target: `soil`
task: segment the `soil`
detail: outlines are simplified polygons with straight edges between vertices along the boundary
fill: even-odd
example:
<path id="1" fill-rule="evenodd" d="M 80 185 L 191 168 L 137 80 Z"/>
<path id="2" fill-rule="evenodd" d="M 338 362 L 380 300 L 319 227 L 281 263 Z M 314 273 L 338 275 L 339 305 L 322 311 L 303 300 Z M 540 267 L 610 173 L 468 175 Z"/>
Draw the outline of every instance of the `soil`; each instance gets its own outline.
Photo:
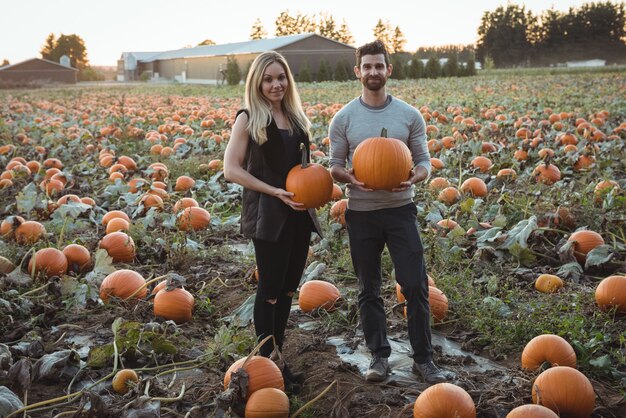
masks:
<path id="1" fill-rule="evenodd" d="M 215 415 L 215 399 L 223 390 L 222 376 L 233 360 L 223 357 L 200 365 L 200 360 L 220 325 L 219 319 L 233 312 L 255 291 L 253 268 L 226 258 L 217 257 L 208 265 L 182 261 L 175 267 L 177 272 L 187 278 L 186 288 L 195 294 L 202 293 L 210 298 L 211 311 L 196 308 L 193 320 L 177 327 L 156 320 L 155 326 L 166 335 L 175 337 L 177 353 L 173 355 L 132 355 L 128 352 L 122 354 L 124 368 L 136 368 L 177 361 L 195 360 L 190 369 L 157 377 L 155 371 L 141 372 L 142 382 L 124 396 L 113 393 L 109 379 L 87 391 L 72 403 L 55 402 L 52 408 L 28 413 L 32 417 L 53 417 L 65 411 L 78 411 L 75 416 L 159 416 L 202 417 Z M 355 324 L 348 325 L 326 320 L 319 314 L 308 315 L 295 308 L 290 318 L 283 357 L 293 370 L 305 372 L 306 376 L 301 393 L 291 396 L 292 405 L 301 406 L 318 395 L 332 384 L 329 390 L 302 413 L 301 417 L 412 417 L 412 401 L 429 386 L 411 375 L 399 375 L 394 371 L 390 379 L 380 384 L 366 383 L 359 368 L 340 359 L 336 347 L 327 343 L 328 337 L 341 336 L 353 349 L 363 342 Z M 96 347 L 111 343 L 113 335 L 111 327 L 115 318 L 142 323 L 154 322 L 150 300 L 131 304 L 115 302 L 108 305 L 90 304 L 84 309 L 65 310 L 60 297 L 54 297 L 57 284 L 49 285 L 47 296 L 40 294 L 31 299 L 37 305 L 28 317 L 12 316 L 12 325 L 3 327 L 0 342 L 14 348 L 18 341 L 39 341 L 32 346 L 30 355 L 32 363 L 43 354 L 71 348 L 80 349 L 85 344 L 77 344 L 77 336 L 88 337 L 89 344 Z M 464 388 L 475 401 L 478 417 L 504 417 L 514 407 L 531 402 L 531 382 L 535 375 L 521 370 L 519 363 L 520 353 L 510 353 L 507 359 L 492 360 L 502 368 L 481 373 L 469 372 L 473 357 L 449 355 L 435 344 L 435 359 L 440 366 L 456 375 L 454 383 Z M 593 417 L 626 417 L 626 402 L 619 390 L 601 381 L 591 381 L 597 393 L 596 406 Z M 57 381 L 32 381 L 26 397 L 29 405 L 65 395 L 72 376 L 59 376 Z M 455 328 L 454 323 L 434 326 L 434 333 L 453 341 L 470 351 L 472 336 Z M 70 390 L 75 391 L 107 375 L 113 369 L 110 363 L 101 369 L 86 368 L 75 377 Z M 390 332 L 406 336 L 405 323 L 402 317 L 392 312 L 395 296 L 390 293 L 385 296 L 389 311 L 388 320 Z M 24 400 L 24 394 L 16 380 L 0 369 L 0 385 L 9 386 Z M 357 308 L 344 303 L 338 308 L 355 316 Z M 312 330 L 302 326 L 320 320 L 324 325 Z M 488 352 L 475 352 L 481 356 L 489 358 Z"/>

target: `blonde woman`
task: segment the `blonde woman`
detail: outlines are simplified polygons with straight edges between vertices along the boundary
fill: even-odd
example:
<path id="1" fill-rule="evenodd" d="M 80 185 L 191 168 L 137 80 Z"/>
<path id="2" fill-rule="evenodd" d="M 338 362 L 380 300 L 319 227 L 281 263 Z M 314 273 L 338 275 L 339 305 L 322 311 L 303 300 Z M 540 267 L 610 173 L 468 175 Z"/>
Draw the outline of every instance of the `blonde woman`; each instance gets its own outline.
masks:
<path id="1" fill-rule="evenodd" d="M 309 122 L 302 109 L 301 103 L 291 71 L 285 59 L 281 54 L 271 51 L 260 54 L 253 62 L 247 77 L 245 91 L 245 109 L 238 111 L 224 158 L 224 175 L 227 180 L 243 186 L 241 228 L 242 234 L 253 241 L 259 277 L 253 316 L 256 334 L 259 340 L 274 334 L 277 347 L 270 341 L 261 348 L 260 353 L 268 358 L 275 348 L 281 351 L 285 338 L 285 330 L 291 307 L 293 295 L 297 288 L 304 269 L 312 231 L 322 234 L 314 210 L 306 210 L 292 199 L 293 194 L 285 190 L 286 177 L 289 170 L 301 161 L 301 143 L 309 153 Z M 292 373 L 285 364 L 283 374 L 287 391 L 298 393 L 304 375 Z"/>

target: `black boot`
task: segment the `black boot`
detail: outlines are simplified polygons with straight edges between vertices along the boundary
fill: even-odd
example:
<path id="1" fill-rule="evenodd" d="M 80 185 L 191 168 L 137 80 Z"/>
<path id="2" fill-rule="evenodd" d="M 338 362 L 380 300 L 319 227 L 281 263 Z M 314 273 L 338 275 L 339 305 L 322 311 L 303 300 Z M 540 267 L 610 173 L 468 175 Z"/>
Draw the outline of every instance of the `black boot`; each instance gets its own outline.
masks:
<path id="1" fill-rule="evenodd" d="M 290 381 L 295 383 L 302 384 L 304 381 L 306 377 L 304 373 L 302 372 L 292 372 L 291 370 L 285 362 L 282 372 L 284 374 L 282 375 L 287 377 Z"/>

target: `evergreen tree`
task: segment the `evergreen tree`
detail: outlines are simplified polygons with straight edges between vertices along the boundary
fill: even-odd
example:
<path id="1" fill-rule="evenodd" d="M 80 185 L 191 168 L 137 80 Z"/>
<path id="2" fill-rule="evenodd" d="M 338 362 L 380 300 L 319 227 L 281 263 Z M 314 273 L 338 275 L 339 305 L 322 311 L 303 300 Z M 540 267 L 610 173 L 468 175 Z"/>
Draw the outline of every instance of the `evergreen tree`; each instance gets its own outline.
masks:
<path id="1" fill-rule="evenodd" d="M 463 76 L 472 76 L 476 75 L 476 73 L 475 60 L 472 58 L 468 59 L 468 60 L 463 68 Z"/>
<path id="2" fill-rule="evenodd" d="M 354 39 L 349 28 L 348 28 L 347 24 L 344 19 L 338 31 L 338 41 L 348 45 L 350 45 L 354 43 Z"/>
<path id="3" fill-rule="evenodd" d="M 425 78 L 437 78 L 441 76 L 441 66 L 438 58 L 432 55 L 427 62 L 425 66 L 424 73 Z"/>
<path id="4" fill-rule="evenodd" d="M 459 63 L 456 55 L 452 55 L 443 66 L 442 71 L 442 75 L 448 77 L 455 77 L 459 76 Z"/>
<path id="5" fill-rule="evenodd" d="M 237 61 L 234 56 L 227 56 L 226 78 L 228 85 L 238 85 L 241 80 L 241 71 Z"/>
<path id="6" fill-rule="evenodd" d="M 275 23 L 276 30 L 275 31 L 275 36 L 286 36 L 290 35 L 295 34 L 296 19 L 289 14 L 289 9 L 280 13 L 280 15 L 276 18 Z"/>
<path id="7" fill-rule="evenodd" d="M 393 32 L 393 35 L 391 41 L 392 48 L 394 53 L 402 52 L 404 51 L 404 47 L 407 41 L 406 40 L 403 33 L 400 28 L 399 26 L 396 26 Z"/>
<path id="8" fill-rule="evenodd" d="M 391 31 L 391 27 L 388 21 L 385 23 L 383 23 L 382 19 L 379 19 L 376 25 L 373 30 L 374 38 L 381 41 L 386 47 L 389 54 L 394 52 L 392 43 L 391 42 L 392 38 Z"/>
<path id="9" fill-rule="evenodd" d="M 393 72 L 392 70 L 391 78 L 395 79 L 402 80 L 406 78 L 406 70 L 405 72 L 406 63 L 402 55 L 403 54 L 392 54 L 391 57 L 391 63 L 393 67 Z"/>
<path id="10" fill-rule="evenodd" d="M 423 62 L 419 58 L 417 52 L 411 56 L 411 61 L 408 68 L 408 78 L 413 79 L 424 78 L 424 66 Z"/>
<path id="11" fill-rule="evenodd" d="M 340 41 L 340 34 L 338 30 L 333 16 L 325 13 L 320 15 L 319 22 L 317 26 L 317 30 L 320 35 L 334 40 Z"/>
<path id="12" fill-rule="evenodd" d="M 9 60 L 5 59 L 4 58 L 1 65 L 0 63 L 0 66 L 5 66 L 10 65 L 10 64 Z"/>
<path id="13" fill-rule="evenodd" d="M 297 78 L 299 82 L 311 82 L 312 80 L 312 76 L 308 61 L 306 61 L 306 60 L 302 62 Z"/>
<path id="14" fill-rule="evenodd" d="M 60 58 L 60 54 L 58 57 L 53 57 L 53 54 L 56 47 L 56 41 L 54 33 L 50 33 L 46 38 L 44 45 L 40 51 L 42 58 L 52 61 L 58 62 L 58 58 Z"/>
<path id="15" fill-rule="evenodd" d="M 319 82 L 332 80 L 332 75 L 331 70 L 326 60 L 322 57 L 319 64 L 319 68 L 317 74 L 317 81 Z"/>
<path id="16" fill-rule="evenodd" d="M 336 68 L 334 73 L 334 77 L 335 81 L 348 81 L 350 78 L 350 70 L 349 66 L 345 60 L 344 59 L 340 59 L 337 63 Z"/>
<path id="17" fill-rule="evenodd" d="M 310 17 L 312 16 L 305 15 L 298 13 L 295 18 L 295 34 L 310 33 L 315 33 L 317 29 L 317 24 L 314 16 Z"/>
<path id="18" fill-rule="evenodd" d="M 87 51 L 83 39 L 77 35 L 64 35 L 62 34 L 55 40 L 54 34 L 50 34 L 46 39 L 44 46 L 40 51 L 42 58 L 59 63 L 61 56 L 66 55 L 70 58 L 70 65 L 74 68 L 81 70 L 88 67 Z"/>
<path id="19" fill-rule="evenodd" d="M 256 40 L 263 39 L 267 38 L 267 33 L 264 28 L 259 18 L 257 18 L 254 23 L 251 29 L 250 35 L 250 39 L 252 40 Z"/>

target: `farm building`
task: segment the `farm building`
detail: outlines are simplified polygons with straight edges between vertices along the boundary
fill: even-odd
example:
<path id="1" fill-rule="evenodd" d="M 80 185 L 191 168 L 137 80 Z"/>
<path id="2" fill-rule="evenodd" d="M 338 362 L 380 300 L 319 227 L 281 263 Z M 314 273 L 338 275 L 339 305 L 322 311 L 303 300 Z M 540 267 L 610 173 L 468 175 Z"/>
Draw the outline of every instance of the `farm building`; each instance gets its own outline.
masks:
<path id="1" fill-rule="evenodd" d="M 36 58 L 29 59 L 15 64 L 0 67 L 0 85 L 21 85 L 29 83 L 54 83 L 75 84 L 77 81 L 78 70 L 69 66 L 69 59 L 63 60 L 64 65 L 44 59 Z"/>
<path id="2" fill-rule="evenodd" d="M 574 61 L 566 61 L 565 66 L 569 68 L 592 67 L 601 67 L 606 65 L 606 60 L 600 59 L 590 59 L 592 60 Z"/>
<path id="3" fill-rule="evenodd" d="M 207 45 L 162 52 L 124 52 L 118 61 L 117 81 L 130 81 L 148 78 L 152 80 L 173 80 L 183 83 L 194 83 L 215 84 L 223 82 L 228 58 L 234 57 L 243 73 L 256 56 L 265 51 L 276 51 L 284 55 L 296 78 L 305 61 L 312 73 L 316 73 L 323 58 L 333 71 L 340 60 L 344 60 L 351 68 L 355 63 L 355 48 L 319 35 L 309 33 L 219 45 Z"/>

